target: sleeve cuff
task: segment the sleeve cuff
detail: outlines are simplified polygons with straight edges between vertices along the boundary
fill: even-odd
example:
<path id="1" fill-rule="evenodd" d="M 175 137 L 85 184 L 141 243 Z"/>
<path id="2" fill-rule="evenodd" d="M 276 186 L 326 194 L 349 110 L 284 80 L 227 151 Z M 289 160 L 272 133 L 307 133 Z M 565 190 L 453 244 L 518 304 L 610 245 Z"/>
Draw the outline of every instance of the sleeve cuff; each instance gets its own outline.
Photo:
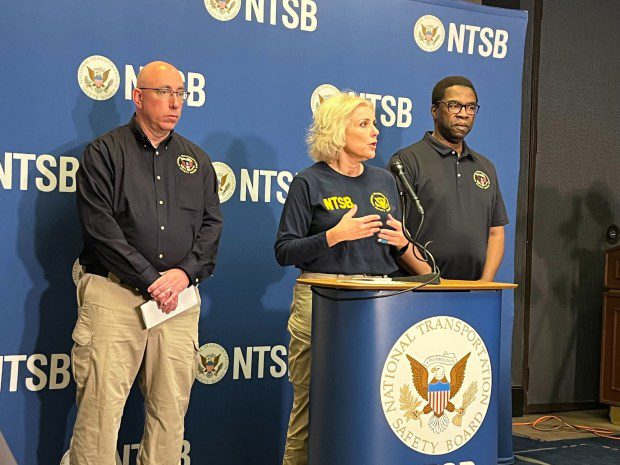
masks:
<path id="1" fill-rule="evenodd" d="M 138 286 L 138 290 L 144 294 L 148 294 L 147 288 L 161 276 L 154 267 L 148 267 L 144 272 L 137 276 Z"/>
<path id="2" fill-rule="evenodd" d="M 189 281 L 189 285 L 197 285 L 205 278 L 212 276 L 213 266 L 209 267 L 203 267 L 196 263 L 188 257 L 178 263 L 175 267 L 180 269 L 184 271 L 188 277 Z"/>

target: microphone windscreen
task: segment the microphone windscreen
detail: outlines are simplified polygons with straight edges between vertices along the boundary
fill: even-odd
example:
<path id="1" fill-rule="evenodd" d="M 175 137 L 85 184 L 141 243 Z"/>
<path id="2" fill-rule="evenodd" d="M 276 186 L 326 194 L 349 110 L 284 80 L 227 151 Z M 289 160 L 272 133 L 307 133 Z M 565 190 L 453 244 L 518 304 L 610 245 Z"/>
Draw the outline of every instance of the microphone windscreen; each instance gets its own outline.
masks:
<path id="1" fill-rule="evenodd" d="M 401 160 L 397 158 L 394 158 L 390 164 L 390 171 L 396 175 L 399 175 L 404 173 L 404 169 Z"/>

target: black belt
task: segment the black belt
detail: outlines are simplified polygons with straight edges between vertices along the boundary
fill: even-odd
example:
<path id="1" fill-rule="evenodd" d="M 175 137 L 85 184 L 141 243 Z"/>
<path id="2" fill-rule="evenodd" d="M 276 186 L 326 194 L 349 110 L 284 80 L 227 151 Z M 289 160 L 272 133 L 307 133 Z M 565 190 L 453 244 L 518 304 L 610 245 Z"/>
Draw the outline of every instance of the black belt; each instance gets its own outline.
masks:
<path id="1" fill-rule="evenodd" d="M 101 276 L 107 279 L 109 279 L 110 272 L 104 267 L 100 265 L 88 265 L 84 267 L 84 272 L 87 273 L 96 275 Z M 139 290 L 123 281 L 114 275 L 113 275 L 115 279 L 111 280 L 122 286 L 129 288 L 133 292 L 139 292 Z M 149 298 L 148 293 L 143 295 L 144 298 L 148 300 Z"/>
<path id="2" fill-rule="evenodd" d="M 100 265 L 88 265 L 84 267 L 84 272 L 86 273 L 98 275 L 103 277 L 108 278 L 109 271 L 104 267 Z"/>

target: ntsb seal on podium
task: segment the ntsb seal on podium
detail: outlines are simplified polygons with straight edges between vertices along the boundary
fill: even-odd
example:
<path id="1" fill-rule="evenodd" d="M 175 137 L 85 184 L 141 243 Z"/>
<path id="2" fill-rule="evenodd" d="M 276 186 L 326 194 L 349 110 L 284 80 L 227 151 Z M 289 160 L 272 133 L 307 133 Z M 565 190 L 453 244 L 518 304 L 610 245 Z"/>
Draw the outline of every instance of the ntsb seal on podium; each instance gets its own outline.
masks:
<path id="1" fill-rule="evenodd" d="M 420 453 L 430 455 L 439 455 L 452 452 L 463 446 L 475 435 L 485 418 L 491 397 L 492 383 L 492 370 L 488 351 L 484 341 L 474 328 L 464 321 L 451 316 L 435 316 L 417 323 L 409 328 L 396 340 L 385 361 L 380 382 L 381 403 L 387 421 L 394 434 L 407 446 Z"/>

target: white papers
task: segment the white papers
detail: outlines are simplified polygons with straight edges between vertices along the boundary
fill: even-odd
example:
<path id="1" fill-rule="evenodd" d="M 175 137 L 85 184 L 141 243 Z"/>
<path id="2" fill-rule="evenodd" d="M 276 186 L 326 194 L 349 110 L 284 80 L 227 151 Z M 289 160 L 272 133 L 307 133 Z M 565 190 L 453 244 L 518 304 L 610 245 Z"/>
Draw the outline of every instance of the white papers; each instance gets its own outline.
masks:
<path id="1" fill-rule="evenodd" d="M 337 279 L 338 282 L 346 283 L 363 284 L 377 284 L 384 285 L 397 284 L 401 284 L 403 283 L 398 283 L 394 281 L 389 277 L 347 277 L 349 278 Z"/>
<path id="2" fill-rule="evenodd" d="M 193 307 L 199 304 L 199 299 L 198 288 L 192 285 L 178 294 L 178 304 L 175 310 L 167 314 L 160 309 L 159 309 L 155 300 L 150 300 L 140 306 L 144 323 L 147 330 L 164 321 L 181 313 L 188 309 Z"/>
<path id="3" fill-rule="evenodd" d="M 0 433 L 0 464 L 7 465 L 17 465 L 17 462 L 14 457 L 6 441 L 1 432 Z"/>

